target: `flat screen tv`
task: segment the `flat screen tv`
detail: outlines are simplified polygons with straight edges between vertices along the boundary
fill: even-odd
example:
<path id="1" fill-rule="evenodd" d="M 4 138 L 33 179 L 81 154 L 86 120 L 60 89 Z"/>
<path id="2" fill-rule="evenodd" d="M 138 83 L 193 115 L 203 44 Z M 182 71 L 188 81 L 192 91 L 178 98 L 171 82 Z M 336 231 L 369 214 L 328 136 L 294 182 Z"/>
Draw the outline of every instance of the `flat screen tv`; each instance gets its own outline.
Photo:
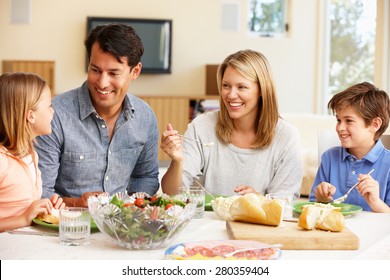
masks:
<path id="1" fill-rule="evenodd" d="M 111 23 L 121 23 L 129 25 L 133 27 L 143 42 L 144 48 L 144 53 L 141 59 L 142 65 L 142 73 L 171 73 L 171 55 L 172 33 L 172 20 L 164 19 L 147 19 L 125 18 L 90 17 L 87 17 L 87 34 L 89 34 L 90 30 L 99 25 Z M 87 67 L 88 65 L 88 56 L 87 58 Z"/>

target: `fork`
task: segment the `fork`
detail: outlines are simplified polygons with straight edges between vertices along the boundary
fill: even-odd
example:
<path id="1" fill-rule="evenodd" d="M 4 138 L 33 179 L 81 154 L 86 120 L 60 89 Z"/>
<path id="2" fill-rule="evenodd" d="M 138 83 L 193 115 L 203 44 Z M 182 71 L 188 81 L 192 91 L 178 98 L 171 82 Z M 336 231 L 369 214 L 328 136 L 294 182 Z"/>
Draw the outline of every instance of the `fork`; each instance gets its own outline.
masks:
<path id="1" fill-rule="evenodd" d="M 179 136 L 185 139 L 195 141 L 204 146 L 207 147 L 211 146 L 215 144 L 214 142 L 204 143 L 203 144 L 200 140 L 186 136 L 185 136 L 181 134 L 176 134 Z"/>
<path id="2" fill-rule="evenodd" d="M 350 193 L 354 188 L 360 184 L 360 181 L 359 181 L 351 187 L 346 194 L 333 201 L 334 204 L 339 204 L 345 201 Z M 373 169 L 366 174 L 369 175 L 375 170 Z"/>
<path id="3" fill-rule="evenodd" d="M 195 178 L 194 182 L 196 183 L 202 188 L 209 194 L 211 198 L 215 200 L 216 199 L 212 193 L 207 189 Z"/>

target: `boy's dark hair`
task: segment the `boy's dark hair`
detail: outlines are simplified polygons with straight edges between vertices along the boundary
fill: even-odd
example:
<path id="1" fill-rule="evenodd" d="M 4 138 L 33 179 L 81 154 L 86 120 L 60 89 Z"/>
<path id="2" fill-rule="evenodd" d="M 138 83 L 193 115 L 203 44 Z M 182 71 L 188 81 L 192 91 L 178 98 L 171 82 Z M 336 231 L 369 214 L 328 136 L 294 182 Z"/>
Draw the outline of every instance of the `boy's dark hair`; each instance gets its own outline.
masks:
<path id="1" fill-rule="evenodd" d="M 117 58 L 118 62 L 122 62 L 121 59 L 122 57 L 126 57 L 128 61 L 128 65 L 132 68 L 138 64 L 141 60 L 144 51 L 144 47 L 142 42 L 140 38 L 137 34 L 133 27 L 124 24 L 114 23 L 104 25 L 99 25 L 94 28 L 89 34 L 87 38 L 84 43 L 88 55 L 88 59 L 90 59 L 92 46 L 95 42 L 99 43 L 101 49 L 105 52 L 109 52 Z"/>
<path id="2" fill-rule="evenodd" d="M 353 108 L 363 119 L 367 127 L 374 118 L 378 117 L 382 119 L 382 124 L 375 135 L 375 140 L 379 139 L 381 135 L 385 132 L 389 124 L 390 106 L 389 98 L 386 92 L 377 88 L 373 85 L 367 82 L 363 82 L 352 86 L 343 91 L 338 93 L 332 97 L 328 104 L 328 108 L 334 113 L 349 106 Z"/>

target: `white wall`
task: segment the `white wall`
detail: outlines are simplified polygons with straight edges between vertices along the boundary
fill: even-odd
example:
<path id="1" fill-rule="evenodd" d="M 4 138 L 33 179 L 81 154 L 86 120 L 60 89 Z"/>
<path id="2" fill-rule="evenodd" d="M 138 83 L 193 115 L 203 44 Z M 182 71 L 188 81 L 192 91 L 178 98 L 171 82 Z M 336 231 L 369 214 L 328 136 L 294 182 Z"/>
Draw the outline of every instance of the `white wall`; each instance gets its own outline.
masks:
<path id="1" fill-rule="evenodd" d="M 229 54 L 241 49 L 251 48 L 262 52 L 269 60 L 273 70 L 279 97 L 280 110 L 284 112 L 315 112 L 314 105 L 315 101 L 314 94 L 316 86 L 317 13 L 319 0 L 289 0 L 289 20 L 290 28 L 287 38 L 265 38 L 248 36 L 246 28 L 247 0 L 112 0 L 108 1 L 92 0 L 32 0 L 32 24 L 10 24 L 10 0 L 0 0 L 0 60 L 24 59 L 31 60 L 56 60 L 56 92 L 60 93 L 80 85 L 86 79 L 85 66 L 85 52 L 83 44 L 86 34 L 86 16 L 95 16 L 147 18 L 168 18 L 173 20 L 173 35 L 172 74 L 164 75 L 141 75 L 137 81 L 132 84 L 131 92 L 137 95 L 205 95 L 205 64 L 218 64 Z M 239 3 L 240 9 L 240 31 L 221 31 L 221 17 L 222 3 Z"/>

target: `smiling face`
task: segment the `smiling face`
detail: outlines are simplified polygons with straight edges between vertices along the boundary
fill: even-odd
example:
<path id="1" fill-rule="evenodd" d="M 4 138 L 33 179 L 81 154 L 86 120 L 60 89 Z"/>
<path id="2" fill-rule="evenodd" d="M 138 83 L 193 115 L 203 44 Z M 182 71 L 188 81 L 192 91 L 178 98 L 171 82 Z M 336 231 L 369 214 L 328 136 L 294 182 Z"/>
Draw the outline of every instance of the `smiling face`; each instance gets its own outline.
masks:
<path id="1" fill-rule="evenodd" d="M 254 122 L 258 113 L 258 104 L 260 96 L 259 86 L 258 83 L 250 81 L 240 74 L 237 70 L 230 66 L 228 66 L 225 71 L 223 75 L 221 86 L 221 96 L 224 103 L 226 107 L 230 117 L 234 120 L 245 120 L 249 121 Z"/>
<path id="2" fill-rule="evenodd" d="M 357 158 L 361 158 L 368 153 L 375 144 L 374 137 L 377 130 L 377 126 L 374 120 L 370 125 L 366 126 L 365 122 L 361 116 L 357 114 L 356 110 L 351 107 L 352 106 L 347 106 L 340 110 L 336 111 L 336 115 L 337 121 L 336 130 L 338 134 L 340 140 L 343 147 L 348 149 L 349 153 L 357 157 Z"/>
<path id="3" fill-rule="evenodd" d="M 51 133 L 51 122 L 53 118 L 54 111 L 51 105 L 51 92 L 48 86 L 46 86 L 42 93 L 41 97 L 35 109 L 28 112 L 27 120 L 31 125 L 31 129 L 34 137 L 41 135 L 46 135 Z"/>
<path id="4" fill-rule="evenodd" d="M 137 78 L 140 73 L 142 66 L 140 63 L 131 69 L 129 65 L 126 57 L 123 57 L 121 63 L 110 53 L 106 52 L 103 52 L 98 43 L 93 43 L 88 71 L 88 86 L 93 105 L 94 105 L 96 110 L 102 117 L 114 115 L 121 107 L 128 90 L 130 83 Z"/>

